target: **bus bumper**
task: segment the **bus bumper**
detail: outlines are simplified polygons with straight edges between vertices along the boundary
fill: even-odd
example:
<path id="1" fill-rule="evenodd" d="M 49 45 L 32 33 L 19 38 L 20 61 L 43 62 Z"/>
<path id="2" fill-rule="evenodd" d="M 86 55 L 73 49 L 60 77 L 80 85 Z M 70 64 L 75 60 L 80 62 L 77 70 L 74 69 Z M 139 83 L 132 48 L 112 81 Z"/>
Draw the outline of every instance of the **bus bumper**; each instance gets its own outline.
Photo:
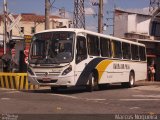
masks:
<path id="1" fill-rule="evenodd" d="M 47 78 L 49 77 L 43 77 L 43 78 L 39 76 L 29 75 L 28 76 L 28 81 L 34 85 L 47 86 L 74 86 L 75 85 L 74 80 L 74 76 L 65 76 L 51 77 Z"/>

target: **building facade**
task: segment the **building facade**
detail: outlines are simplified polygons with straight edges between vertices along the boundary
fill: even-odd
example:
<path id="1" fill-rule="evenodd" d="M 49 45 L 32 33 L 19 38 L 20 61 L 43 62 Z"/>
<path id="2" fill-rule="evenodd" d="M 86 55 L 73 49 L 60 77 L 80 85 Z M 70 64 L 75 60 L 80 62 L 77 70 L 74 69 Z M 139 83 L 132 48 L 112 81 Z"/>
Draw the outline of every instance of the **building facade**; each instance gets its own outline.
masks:
<path id="1" fill-rule="evenodd" d="M 151 25 L 153 17 L 153 14 L 144 14 L 133 12 L 117 9 L 115 9 L 115 13 L 114 28 L 114 36 L 127 39 L 133 41 L 142 43 L 146 45 L 147 51 L 147 62 L 148 66 L 152 64 L 154 64 L 156 69 L 156 73 L 155 76 L 156 80 L 160 80 L 160 41 L 159 37 L 155 37 L 155 35 L 151 34 L 151 28 L 152 30 L 154 26 L 154 24 L 152 28 Z M 154 31 L 154 32 L 157 31 L 156 33 L 160 33 L 158 29 Z M 152 32 L 153 34 L 153 30 Z"/>
<path id="2" fill-rule="evenodd" d="M 32 13 L 22 13 L 21 16 L 22 18 L 18 24 L 20 28 L 22 34 L 23 33 L 25 35 L 31 35 L 37 32 L 41 31 L 45 29 L 45 16 L 41 15 L 37 15 Z M 72 21 L 69 19 L 62 18 L 58 16 L 50 16 L 50 20 L 48 21 L 50 21 L 49 25 L 50 29 L 53 29 L 63 27 L 71 27 Z M 14 26 L 11 32 L 13 36 L 20 36 L 20 31 L 15 27 Z M 3 21 L 3 17 L 1 14 L 0 19 L 0 33 L 3 34 L 3 29 L 4 31 L 3 27 L 4 27 Z M 13 15 L 15 19 L 19 16 L 17 15 Z"/>

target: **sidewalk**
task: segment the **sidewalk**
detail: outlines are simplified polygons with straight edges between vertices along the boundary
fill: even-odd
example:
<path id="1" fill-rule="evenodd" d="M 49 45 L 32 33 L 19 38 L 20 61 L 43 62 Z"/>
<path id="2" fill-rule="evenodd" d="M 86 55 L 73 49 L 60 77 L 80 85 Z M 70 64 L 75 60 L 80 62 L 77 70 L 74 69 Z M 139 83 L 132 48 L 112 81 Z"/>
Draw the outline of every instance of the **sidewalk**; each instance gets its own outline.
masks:
<path id="1" fill-rule="evenodd" d="M 141 81 L 137 81 L 136 84 L 137 85 L 147 86 L 150 85 L 155 85 L 160 87 L 160 81 L 154 81 L 154 82 L 146 80 L 139 80 Z"/>
<path id="2" fill-rule="evenodd" d="M 145 90 L 154 91 L 158 91 L 159 93 L 160 89 L 160 81 L 155 81 L 153 82 L 145 80 L 141 80 L 143 81 L 137 81 L 136 84 L 137 87 L 132 88 L 138 90 Z"/>

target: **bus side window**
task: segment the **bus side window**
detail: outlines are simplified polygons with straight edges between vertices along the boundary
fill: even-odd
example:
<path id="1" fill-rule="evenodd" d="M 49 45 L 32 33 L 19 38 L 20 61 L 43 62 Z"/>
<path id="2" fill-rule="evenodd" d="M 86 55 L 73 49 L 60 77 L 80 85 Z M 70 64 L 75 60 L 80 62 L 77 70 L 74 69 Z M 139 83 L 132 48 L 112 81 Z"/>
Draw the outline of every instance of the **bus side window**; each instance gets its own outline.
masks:
<path id="1" fill-rule="evenodd" d="M 100 38 L 100 42 L 101 56 L 104 57 L 110 57 L 111 55 L 110 44 L 110 40 L 105 38 Z"/>
<path id="2" fill-rule="evenodd" d="M 131 48 L 132 60 L 139 60 L 139 56 L 138 47 L 137 45 L 131 45 Z"/>
<path id="3" fill-rule="evenodd" d="M 100 53 L 99 48 L 99 38 L 96 36 L 91 35 L 87 35 L 87 39 L 88 45 L 87 43 L 88 47 L 88 54 L 92 56 L 99 56 Z"/>
<path id="4" fill-rule="evenodd" d="M 123 41 L 122 45 L 123 59 L 131 59 L 131 55 L 130 44 L 128 43 L 124 43 Z"/>
<path id="5" fill-rule="evenodd" d="M 76 47 L 77 51 L 76 56 L 76 64 L 77 64 L 82 61 L 86 59 L 87 58 L 87 54 L 86 41 L 85 37 L 79 36 L 77 36 L 77 43 Z"/>
<path id="6" fill-rule="evenodd" d="M 119 41 L 112 40 L 111 44 L 112 50 L 112 54 L 113 58 L 122 58 L 122 51 L 121 46 L 121 42 Z"/>

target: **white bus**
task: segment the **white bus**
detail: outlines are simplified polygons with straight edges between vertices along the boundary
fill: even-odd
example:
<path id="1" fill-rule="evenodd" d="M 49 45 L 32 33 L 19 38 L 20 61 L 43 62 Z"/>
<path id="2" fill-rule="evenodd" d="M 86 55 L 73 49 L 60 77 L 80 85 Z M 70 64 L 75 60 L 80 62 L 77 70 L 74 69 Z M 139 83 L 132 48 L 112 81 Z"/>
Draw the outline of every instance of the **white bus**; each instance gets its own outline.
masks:
<path id="1" fill-rule="evenodd" d="M 38 85 L 46 85 L 51 87 L 51 90 L 55 90 L 60 87 L 79 86 L 85 86 L 90 91 L 96 89 L 104 84 L 113 83 L 120 83 L 124 86 L 129 87 L 134 87 L 136 80 L 142 80 L 146 79 L 147 75 L 147 71 L 146 50 L 145 45 L 139 43 L 126 40 L 102 34 L 81 29 L 67 28 L 60 28 L 58 29 L 46 30 L 35 34 L 33 37 L 29 54 L 28 75 L 28 80 L 32 83 Z"/>

